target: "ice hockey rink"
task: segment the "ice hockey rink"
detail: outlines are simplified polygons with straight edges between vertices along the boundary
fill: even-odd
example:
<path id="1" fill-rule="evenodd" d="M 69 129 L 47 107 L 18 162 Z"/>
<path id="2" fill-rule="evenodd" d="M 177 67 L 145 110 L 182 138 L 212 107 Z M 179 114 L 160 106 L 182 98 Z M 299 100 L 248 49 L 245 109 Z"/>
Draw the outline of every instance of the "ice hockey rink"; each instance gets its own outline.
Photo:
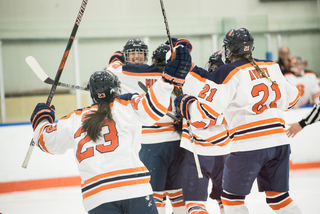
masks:
<path id="1" fill-rule="evenodd" d="M 84 214 L 86 213 L 83 208 L 80 187 L 64 187 L 62 188 L 51 188 L 40 190 L 17 192 L 9 193 L 0 195 L 0 213 L 5 214 L 58 214 Z M 320 184 L 320 169 L 310 169 L 308 170 L 292 170 L 290 177 L 290 194 L 293 199 L 299 206 L 302 212 L 308 214 L 320 214 Z M 246 204 L 250 213 L 257 214 L 270 214 L 275 213 L 266 205 L 264 193 L 258 193 L 255 183 L 251 193 L 246 199 Z M 208 198 L 207 207 L 209 213 L 220 213 L 216 202 Z M 170 205 L 166 207 L 167 213 L 171 213 L 172 209 Z"/>
<path id="2" fill-rule="evenodd" d="M 75 161 L 71 150 L 62 155 L 54 155 L 46 154 L 36 147 L 33 152 L 27 169 L 23 169 L 21 166 L 29 146 L 32 134 L 32 130 L 29 122 L 24 124 L 18 124 L 0 125 L 0 141 L 2 146 L 0 152 L 0 213 L 3 214 L 68 214 L 82 214 L 86 213 L 83 208 L 79 176 Z M 290 140 L 292 150 L 291 159 L 293 166 L 290 171 L 290 194 L 292 198 L 299 206 L 303 213 L 310 214 L 320 214 L 320 131 L 320 122 L 307 127 L 294 138 Z M 257 185 L 255 182 L 251 192 L 246 199 L 246 204 L 251 214 L 270 214 L 275 213 L 265 204 L 265 194 L 257 192 Z M 290 123 L 295 121 L 310 111 L 310 107 L 305 109 L 292 110 L 287 113 L 287 122 Z M 207 206 L 209 213 L 219 213 L 218 206 L 215 201 L 208 199 Z M 172 208 L 168 202 L 167 213 L 171 214 Z"/>

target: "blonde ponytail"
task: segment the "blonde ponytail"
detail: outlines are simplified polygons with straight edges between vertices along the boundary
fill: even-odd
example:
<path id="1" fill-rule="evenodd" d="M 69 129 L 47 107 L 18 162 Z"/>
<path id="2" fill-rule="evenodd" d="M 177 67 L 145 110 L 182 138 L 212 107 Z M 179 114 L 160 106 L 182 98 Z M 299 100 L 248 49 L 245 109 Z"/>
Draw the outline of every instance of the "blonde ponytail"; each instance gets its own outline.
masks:
<path id="1" fill-rule="evenodd" d="M 274 84 L 278 86 L 278 84 L 266 75 L 264 71 L 262 71 L 262 70 L 256 63 L 251 54 L 244 54 L 243 57 L 244 58 L 248 60 L 250 64 L 252 64 L 255 69 L 265 78 L 267 79 Z"/>

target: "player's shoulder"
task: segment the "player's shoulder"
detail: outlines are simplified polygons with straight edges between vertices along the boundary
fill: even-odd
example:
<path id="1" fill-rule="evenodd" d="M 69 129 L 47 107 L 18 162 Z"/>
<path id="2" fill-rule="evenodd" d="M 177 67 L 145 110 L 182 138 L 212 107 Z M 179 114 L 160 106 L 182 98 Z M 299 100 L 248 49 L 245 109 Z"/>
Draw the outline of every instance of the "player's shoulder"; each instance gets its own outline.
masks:
<path id="1" fill-rule="evenodd" d="M 111 63 L 107 66 L 106 70 L 110 70 L 112 72 L 117 74 L 117 72 L 121 72 L 122 70 L 122 68 L 123 64 L 119 61 L 115 61 Z"/>
<path id="2" fill-rule="evenodd" d="M 77 109 L 70 113 L 60 118 L 60 120 L 65 120 L 70 118 L 74 116 L 79 116 L 83 117 L 82 116 L 85 112 L 92 111 L 96 111 L 98 108 L 98 104 L 93 104 L 90 106 L 86 107 Z"/>
<path id="3" fill-rule="evenodd" d="M 122 69 L 124 73 L 129 74 L 127 75 L 138 76 L 152 75 L 156 75 L 160 76 L 162 72 L 160 70 L 158 67 L 159 66 L 154 65 L 140 64 L 142 65 L 126 64 L 128 65 L 123 65 Z"/>
<path id="4" fill-rule="evenodd" d="M 304 71 L 305 75 L 314 76 L 312 77 L 317 77 L 316 73 L 314 71 L 310 70 L 306 70 Z"/>
<path id="5" fill-rule="evenodd" d="M 248 69 L 253 67 L 253 65 L 246 59 L 241 59 L 234 62 L 220 66 L 215 70 L 213 71 L 208 79 L 218 84 L 225 84 L 231 80 L 233 76 L 239 72 L 239 71 Z M 276 62 L 268 60 L 266 60 L 254 59 L 254 60 L 258 66 L 266 66 L 275 65 L 279 66 Z"/>
<path id="6" fill-rule="evenodd" d="M 200 67 L 196 66 L 195 65 L 191 72 L 187 75 L 189 76 L 190 75 L 192 76 L 200 81 L 205 82 L 205 81 L 209 76 L 210 74 L 211 73 L 206 70 Z"/>
<path id="7" fill-rule="evenodd" d="M 208 79 L 218 84 L 222 84 L 228 79 L 226 78 L 230 78 L 236 73 L 243 68 L 244 65 L 248 64 L 248 61 L 244 59 L 242 59 L 231 63 L 223 65 L 214 70 L 210 75 Z"/>

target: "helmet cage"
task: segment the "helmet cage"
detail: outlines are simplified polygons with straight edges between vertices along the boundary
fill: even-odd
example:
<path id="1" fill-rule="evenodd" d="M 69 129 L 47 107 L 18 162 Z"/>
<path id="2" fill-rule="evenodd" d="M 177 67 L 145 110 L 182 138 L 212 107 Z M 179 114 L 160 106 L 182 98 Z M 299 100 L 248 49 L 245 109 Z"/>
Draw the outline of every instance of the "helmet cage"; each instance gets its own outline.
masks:
<path id="1" fill-rule="evenodd" d="M 121 92 L 120 87 L 120 82 L 118 79 L 118 77 L 108 70 L 104 70 L 106 71 L 97 71 L 93 73 L 90 77 L 87 87 L 88 89 L 89 87 L 91 97 L 94 103 L 98 103 L 100 101 L 106 101 L 111 102 L 115 99 L 114 98 L 118 97 Z"/>
<path id="2" fill-rule="evenodd" d="M 129 53 L 131 53 L 136 52 L 140 54 L 143 53 L 144 55 L 144 63 L 147 63 L 148 59 L 148 46 L 140 39 L 129 39 L 124 47 L 123 51 L 125 63 L 133 63 L 129 61 Z"/>

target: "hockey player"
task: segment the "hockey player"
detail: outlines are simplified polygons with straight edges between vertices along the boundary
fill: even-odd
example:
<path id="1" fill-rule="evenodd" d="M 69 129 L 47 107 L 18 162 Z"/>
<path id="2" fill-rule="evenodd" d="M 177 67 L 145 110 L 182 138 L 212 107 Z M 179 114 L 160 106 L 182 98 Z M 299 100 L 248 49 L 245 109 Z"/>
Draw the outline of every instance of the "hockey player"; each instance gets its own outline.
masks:
<path id="1" fill-rule="evenodd" d="M 299 101 L 295 107 L 296 108 L 303 105 L 307 105 L 317 103 L 315 102 L 319 99 L 320 93 L 320 87 L 318 83 L 319 81 L 315 73 L 309 70 L 307 72 L 305 69 L 305 62 L 300 58 L 302 57 L 296 57 L 296 56 L 290 58 L 291 72 L 285 74 L 286 79 L 293 85 L 297 87 L 299 91 L 300 95 L 300 97 Z"/>
<path id="2" fill-rule="evenodd" d="M 150 182 L 154 192 L 154 198 L 160 214 L 165 212 L 165 205 L 166 196 L 168 196 L 171 202 L 173 210 L 175 214 L 182 214 L 186 213 L 186 208 L 182 196 L 182 186 L 180 176 L 180 170 L 182 159 L 180 152 L 180 143 L 181 135 L 175 129 L 176 122 L 171 117 L 165 116 L 160 120 L 151 126 L 142 126 L 141 149 L 139 155 L 142 161 L 150 171 L 151 177 Z M 141 49 L 145 53 L 146 46 L 142 40 L 138 39 L 129 39 L 123 50 L 125 62 L 124 66 L 119 62 L 115 62 L 109 65 L 108 69 L 112 70 L 119 78 L 122 84 L 122 89 L 124 93 L 131 92 L 136 92 L 143 93 L 144 91 L 139 87 L 138 82 L 142 82 L 149 89 L 161 76 L 166 60 L 166 54 L 169 47 L 166 45 L 160 45 L 153 53 L 152 59 L 155 63 L 151 65 L 143 64 L 132 64 L 132 61 L 128 61 L 131 57 L 132 50 L 130 49 L 133 47 L 137 50 Z M 174 104 L 170 104 L 168 111 L 174 114 Z M 139 62 L 143 63 L 148 60 L 140 58 Z M 171 93 L 172 103 L 175 95 Z"/>
<path id="3" fill-rule="evenodd" d="M 42 151 L 53 154 L 62 154 L 68 149 L 73 149 L 80 175 L 84 207 L 89 214 L 118 214 L 122 213 L 131 214 L 141 213 L 154 214 L 158 213 L 152 194 L 152 189 L 150 183 L 150 173 L 140 160 L 138 154 L 140 147 L 141 128 L 142 124 L 152 125 L 167 113 L 173 86 L 183 81 L 191 66 L 191 58 L 187 48 L 180 48 L 176 49 L 176 58 L 168 63 L 163 71 L 164 75 L 151 87 L 148 93 L 140 94 L 126 94 L 119 96 L 119 87 L 120 83 L 117 77 L 110 70 L 96 72 L 91 75 L 88 85 L 93 102 L 92 106 L 83 109 L 79 109 L 58 120 L 57 125 L 52 124 L 55 118 L 54 106 L 47 107 L 44 103 L 39 103 L 35 108 L 31 116 L 32 126 L 34 130 L 33 139 Z M 166 79 L 169 75 L 172 78 Z"/>
<path id="4" fill-rule="evenodd" d="M 287 133 L 288 137 L 293 137 L 305 127 L 305 126 L 310 125 L 316 122 L 320 121 L 320 100 L 318 100 L 318 101 L 314 106 L 312 110 L 302 119 L 298 122 L 290 124 L 287 125 L 291 126 L 287 129 Z"/>
<path id="5" fill-rule="evenodd" d="M 290 145 L 286 135 L 284 115 L 284 111 L 293 107 L 299 98 L 298 90 L 287 81 L 282 74 L 278 64 L 271 61 L 253 59 L 252 54 L 254 47 L 254 39 L 246 28 L 231 29 L 226 35 L 223 42 L 223 52 L 222 56 L 227 65 L 221 66 L 205 78 L 199 78 L 206 91 L 200 91 L 203 96 L 201 102 L 193 95 L 183 95 L 176 98 L 180 103 L 180 112 L 182 116 L 192 122 L 208 119 L 216 119 L 222 112 L 226 120 L 231 140 L 230 147 L 231 152 L 226 159 L 223 173 L 222 194 L 222 200 L 226 214 L 233 213 L 249 213 L 244 201 L 246 196 L 250 193 L 253 182 L 257 178 L 259 190 L 265 192 L 268 205 L 277 213 L 291 213 L 297 214 L 301 212 L 289 195 L 289 165 Z"/>
<path id="6" fill-rule="evenodd" d="M 205 206 L 208 196 L 208 188 L 209 180 L 212 180 L 212 192 L 209 196 L 219 203 L 220 213 L 224 214 L 224 211 L 220 196 L 222 192 L 222 176 L 225 156 L 230 152 L 229 144 L 230 140 L 226 126 L 226 121 L 222 115 L 215 120 L 208 121 L 207 125 L 201 122 L 194 122 L 191 124 L 195 146 L 202 172 L 204 178 L 198 178 L 197 170 L 194 158 L 192 145 L 190 141 L 187 124 L 183 124 L 183 130 L 181 142 L 181 147 L 185 149 L 185 156 L 183 164 L 183 197 L 188 210 L 188 214 L 202 213 L 203 214 L 208 213 Z M 186 81 L 183 87 L 183 92 L 196 97 L 200 100 L 203 98 L 204 92 L 209 88 L 204 88 L 201 79 L 206 77 L 218 67 L 224 64 L 221 59 L 221 50 L 211 55 L 208 62 L 208 71 L 207 71 L 196 66 L 186 77 Z"/>
<path id="7" fill-rule="evenodd" d="M 140 39 L 129 39 L 125 45 L 123 50 L 124 60 L 126 64 L 133 64 L 135 65 L 146 64 L 148 60 L 148 46 Z"/>

